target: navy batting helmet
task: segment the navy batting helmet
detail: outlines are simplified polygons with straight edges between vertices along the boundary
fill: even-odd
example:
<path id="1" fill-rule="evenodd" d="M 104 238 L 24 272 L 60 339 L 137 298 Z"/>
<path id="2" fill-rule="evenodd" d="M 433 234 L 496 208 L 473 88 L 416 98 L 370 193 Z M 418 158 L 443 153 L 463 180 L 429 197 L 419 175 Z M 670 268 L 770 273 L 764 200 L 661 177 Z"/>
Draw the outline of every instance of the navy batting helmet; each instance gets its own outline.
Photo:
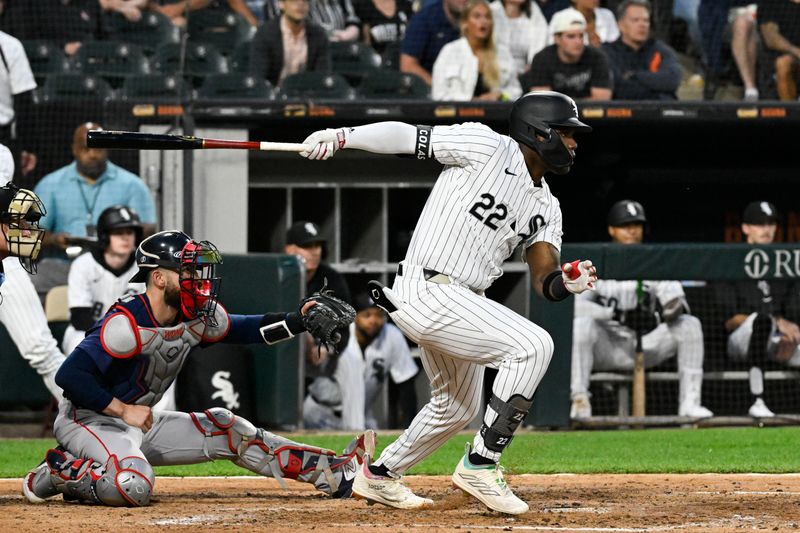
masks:
<path id="1" fill-rule="evenodd" d="M 177 270 L 182 266 L 182 253 L 185 246 L 193 240 L 188 235 L 181 231 L 173 230 L 159 232 L 142 241 L 136 251 L 136 261 L 139 271 L 130 279 L 130 283 L 145 282 L 147 278 L 147 273 L 159 267 Z"/>
<path id="2" fill-rule="evenodd" d="M 568 172 L 574 158 L 557 133 L 552 130 L 558 128 L 568 128 L 587 132 L 592 131 L 590 127 L 579 120 L 577 106 L 573 99 L 563 94 L 552 91 L 533 91 L 522 96 L 515 102 L 510 115 L 510 137 L 534 150 L 550 168 L 554 173 L 563 174 Z M 543 140 L 536 139 L 538 134 Z"/>
<path id="3" fill-rule="evenodd" d="M 621 200 L 614 204 L 609 211 L 608 216 L 608 226 L 621 226 L 632 223 L 640 223 L 645 224 L 647 221 L 643 206 L 638 201 L 628 200 Z"/>
<path id="4" fill-rule="evenodd" d="M 113 230 L 129 228 L 133 229 L 136 235 L 136 242 L 139 243 L 143 235 L 143 227 L 138 213 L 133 209 L 123 205 L 115 205 L 105 209 L 99 216 L 97 226 L 97 233 L 99 242 L 104 250 L 108 245 L 110 240 L 110 235 Z"/>

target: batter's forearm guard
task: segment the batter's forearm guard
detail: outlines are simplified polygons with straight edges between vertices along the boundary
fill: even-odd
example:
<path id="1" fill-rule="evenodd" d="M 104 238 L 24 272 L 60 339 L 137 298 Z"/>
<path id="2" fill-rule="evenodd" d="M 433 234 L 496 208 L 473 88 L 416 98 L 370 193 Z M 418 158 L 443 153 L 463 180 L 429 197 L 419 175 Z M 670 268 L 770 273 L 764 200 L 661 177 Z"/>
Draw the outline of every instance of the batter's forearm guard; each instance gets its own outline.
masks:
<path id="1" fill-rule="evenodd" d="M 543 282 L 542 291 L 545 298 L 555 302 L 563 300 L 571 294 L 564 284 L 563 278 L 561 270 L 555 270 L 547 275 Z"/>

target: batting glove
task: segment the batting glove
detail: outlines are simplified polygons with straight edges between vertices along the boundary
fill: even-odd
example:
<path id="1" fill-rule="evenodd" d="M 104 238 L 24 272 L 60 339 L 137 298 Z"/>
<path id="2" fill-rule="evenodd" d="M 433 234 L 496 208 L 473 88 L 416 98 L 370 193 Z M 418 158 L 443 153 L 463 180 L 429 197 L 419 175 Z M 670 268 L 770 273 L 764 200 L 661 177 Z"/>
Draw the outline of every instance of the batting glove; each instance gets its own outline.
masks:
<path id="1" fill-rule="evenodd" d="M 344 128 L 334 129 L 329 129 L 331 128 L 315 132 L 305 139 L 303 143 L 306 147 L 304 151 L 300 152 L 301 156 L 311 160 L 326 160 L 333 156 L 339 150 L 345 148 L 348 137 L 348 129 Z"/>
<path id="2" fill-rule="evenodd" d="M 579 294 L 587 290 L 595 290 L 595 283 L 597 280 L 596 269 L 590 260 L 577 260 L 570 263 L 565 263 L 562 267 L 562 275 L 565 288 L 574 294 Z"/>

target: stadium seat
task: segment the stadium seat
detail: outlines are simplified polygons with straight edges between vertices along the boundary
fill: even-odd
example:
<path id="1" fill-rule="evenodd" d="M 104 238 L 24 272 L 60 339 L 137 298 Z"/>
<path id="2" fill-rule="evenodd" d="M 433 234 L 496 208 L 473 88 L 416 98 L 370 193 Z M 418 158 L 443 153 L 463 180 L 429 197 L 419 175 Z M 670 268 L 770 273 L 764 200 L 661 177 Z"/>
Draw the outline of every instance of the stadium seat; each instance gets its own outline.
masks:
<path id="1" fill-rule="evenodd" d="M 197 99 L 208 100 L 244 100 L 265 101 L 274 100 L 274 92 L 269 82 L 246 74 L 236 73 L 232 74 L 215 75 L 207 77 L 198 92 Z"/>
<path id="2" fill-rule="evenodd" d="M 190 42 L 199 42 L 211 44 L 226 56 L 232 54 L 237 47 L 250 39 L 251 25 L 239 14 L 231 11 L 218 9 L 205 9 L 191 12 L 188 18 L 188 33 Z"/>
<path id="3" fill-rule="evenodd" d="M 366 99 L 430 99 L 430 87 L 419 77 L 413 74 L 400 72 L 395 70 L 382 69 L 372 73 L 363 80 L 359 87 L 359 95 Z"/>
<path id="4" fill-rule="evenodd" d="M 170 101 L 183 100 L 188 94 L 188 89 L 181 77 L 159 74 L 154 75 L 126 77 L 119 94 L 119 99 L 125 101 L 134 101 L 138 102 L 151 100 Z"/>
<path id="5" fill-rule="evenodd" d="M 54 42 L 43 40 L 31 40 L 22 42 L 36 81 L 40 85 L 47 76 L 55 74 L 63 74 L 69 72 L 69 61 L 60 45 Z"/>
<path id="6" fill-rule="evenodd" d="M 354 86 L 358 85 L 364 77 L 381 66 L 381 60 L 379 55 L 370 46 L 360 42 L 331 42 L 331 53 L 332 71 L 345 77 L 350 84 Z"/>
<path id="7" fill-rule="evenodd" d="M 321 72 L 303 72 L 286 77 L 281 84 L 280 91 L 282 100 L 297 99 L 340 99 L 353 100 L 356 96 L 355 90 L 348 84 L 345 78 L 340 75 Z"/>
<path id="8" fill-rule="evenodd" d="M 212 45 L 204 43 L 187 42 L 185 52 L 185 60 L 181 62 L 182 52 L 180 44 L 170 44 L 159 46 L 154 55 L 153 64 L 154 70 L 160 73 L 170 75 L 182 75 L 191 79 L 195 86 L 200 85 L 202 78 L 211 75 L 228 73 L 226 58 Z"/>
<path id="9" fill-rule="evenodd" d="M 48 322 L 55 322 L 68 321 L 70 317 L 68 302 L 68 285 L 60 285 L 52 288 L 47 293 L 44 307 L 46 318 Z"/>
<path id="10" fill-rule="evenodd" d="M 400 50 L 401 42 L 388 43 L 381 55 L 382 67 L 386 69 L 390 69 L 399 70 L 400 54 Z"/>
<path id="11" fill-rule="evenodd" d="M 77 71 L 100 76 L 107 80 L 114 87 L 120 87 L 125 77 L 133 75 L 145 75 L 150 73 L 149 64 L 142 50 L 138 45 L 127 43 L 103 41 L 91 41 L 83 44 L 76 53 L 73 64 Z"/>
<path id="12" fill-rule="evenodd" d="M 106 16 L 104 20 L 111 41 L 125 42 L 139 45 L 146 54 L 153 54 L 157 47 L 164 44 L 179 42 L 179 28 L 173 25 L 169 18 L 157 11 L 144 11 L 139 21 L 131 22 L 119 13 L 114 12 Z"/>
<path id="13" fill-rule="evenodd" d="M 43 102 L 47 103 L 94 99 L 102 101 L 111 100 L 113 92 L 108 82 L 97 76 L 86 74 L 60 74 L 49 76 L 46 80 L 42 89 L 41 96 Z"/>
<path id="14" fill-rule="evenodd" d="M 249 67 L 251 47 L 251 42 L 247 41 L 238 45 L 229 59 L 229 63 L 231 72 L 245 73 L 249 73 Z"/>

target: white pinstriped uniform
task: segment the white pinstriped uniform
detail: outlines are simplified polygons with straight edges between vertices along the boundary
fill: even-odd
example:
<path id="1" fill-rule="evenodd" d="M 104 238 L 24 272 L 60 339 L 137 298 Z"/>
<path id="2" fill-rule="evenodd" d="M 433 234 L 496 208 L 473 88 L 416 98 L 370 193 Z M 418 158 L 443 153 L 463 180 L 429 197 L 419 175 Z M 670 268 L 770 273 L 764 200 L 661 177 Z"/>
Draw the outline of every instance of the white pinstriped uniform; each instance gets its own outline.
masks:
<path id="1" fill-rule="evenodd" d="M 483 293 L 502 273 L 502 264 L 521 243 L 524 248 L 542 240 L 561 250 L 562 220 L 559 204 L 543 178 L 537 187 L 529 174 L 517 142 L 480 124 L 468 124 L 434 127 L 430 137 L 434 157 L 445 166 L 426 202 L 402 266 L 404 271 L 396 279 L 392 291 L 402 302 L 392 318 L 404 333 L 420 345 L 422 363 L 432 385 L 432 397 L 403 434 L 382 453 L 377 463 L 400 475 L 435 450 L 480 413 L 484 366 L 499 369 L 492 393 L 505 403 L 514 394 L 531 398 L 547 368 L 553 352 L 553 340 L 545 330 L 502 305 L 486 298 Z M 424 279 L 423 267 L 449 275 L 451 284 L 433 283 Z M 487 450 L 479 433 L 474 440 L 474 451 L 488 458 L 498 461 L 501 453 Z M 488 406 L 483 420 L 490 428 L 498 414 Z"/>
<path id="2" fill-rule="evenodd" d="M 91 308 L 94 321 L 99 320 L 117 300 L 131 294 L 143 293 L 146 286 L 142 283 L 129 283 L 128 281 L 138 270 L 138 266 L 133 262 L 129 269 L 117 276 L 99 263 L 91 253 L 85 253 L 74 260 L 70 267 L 68 279 L 68 302 L 69 308 Z M 74 349 L 84 338 L 86 332 L 75 329 L 71 324 L 66 330 L 62 346 L 66 354 L 71 353 Z"/>
<path id="3" fill-rule="evenodd" d="M 630 311 L 637 307 L 637 281 L 598 280 L 595 291 L 588 291 L 576 296 L 573 336 L 571 392 L 573 396 L 587 393 L 592 370 L 633 370 L 634 356 L 636 338 L 634 330 L 612 319 L 613 310 Z M 701 374 L 704 356 L 702 327 L 699 319 L 692 315 L 684 313 L 667 323 L 662 323 L 642 336 L 642 345 L 646 367 L 655 366 L 677 354 L 683 394 L 699 395 L 699 391 L 687 391 L 692 374 Z M 676 298 L 685 301 L 686 297 L 680 281 L 643 281 L 642 286 L 643 293 L 655 304 L 655 299 L 663 305 Z"/>

